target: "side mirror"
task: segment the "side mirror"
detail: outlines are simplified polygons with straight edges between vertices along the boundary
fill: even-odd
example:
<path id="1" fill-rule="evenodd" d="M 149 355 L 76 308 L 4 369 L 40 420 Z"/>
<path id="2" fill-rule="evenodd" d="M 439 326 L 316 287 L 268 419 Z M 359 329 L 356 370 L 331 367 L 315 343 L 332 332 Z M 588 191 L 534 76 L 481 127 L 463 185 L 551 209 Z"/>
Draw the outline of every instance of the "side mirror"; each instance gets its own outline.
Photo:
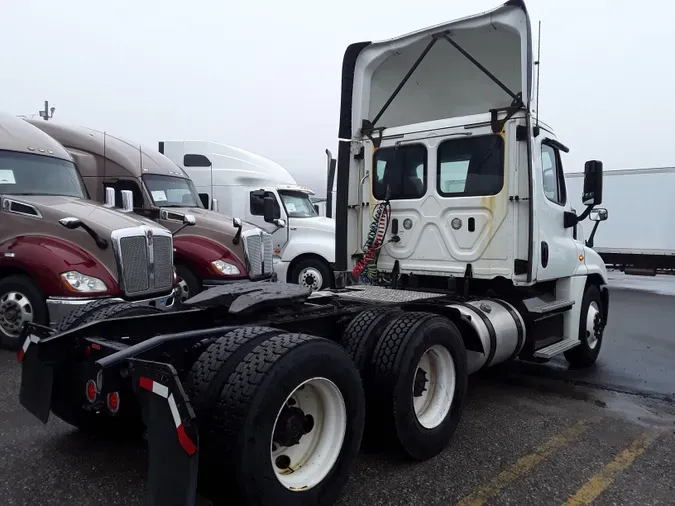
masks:
<path id="1" fill-rule="evenodd" d="M 198 195 L 200 200 L 202 204 L 205 209 L 209 209 L 210 207 L 210 198 L 208 193 L 199 193 Z"/>
<path id="2" fill-rule="evenodd" d="M 82 223 L 78 218 L 72 217 L 66 217 L 59 220 L 59 223 L 66 228 L 72 230 L 79 228 L 82 224 Z"/>
<path id="3" fill-rule="evenodd" d="M 602 204 L 603 176 L 603 166 L 602 161 L 592 160 L 586 162 L 584 170 L 585 175 L 583 188 L 582 203 L 587 206 L 594 206 Z"/>
<path id="4" fill-rule="evenodd" d="M 128 190 L 121 190 L 122 200 L 122 212 L 133 212 L 133 195 L 132 191 Z"/>
<path id="5" fill-rule="evenodd" d="M 264 215 L 264 221 L 269 223 L 273 223 L 275 219 L 275 199 L 272 197 L 263 197 Z"/>
<path id="6" fill-rule="evenodd" d="M 313 206 L 317 214 L 321 213 L 320 212 L 319 206 L 316 204 L 313 205 Z"/>
<path id="7" fill-rule="evenodd" d="M 273 222 L 276 226 L 280 228 L 284 228 L 286 225 L 286 220 L 282 219 L 274 219 Z"/>
<path id="8" fill-rule="evenodd" d="M 240 218 L 236 217 L 235 217 L 233 218 L 232 219 L 232 223 L 233 227 L 238 228 L 242 228 L 242 221 Z"/>
<path id="9" fill-rule="evenodd" d="M 196 223 L 196 219 L 194 215 L 189 214 L 185 214 L 183 217 L 183 224 L 187 226 L 194 226 Z"/>
<path id="10" fill-rule="evenodd" d="M 608 213 L 607 209 L 603 208 L 594 208 L 590 213 L 588 218 L 592 221 L 599 222 L 604 221 L 608 219 Z"/>

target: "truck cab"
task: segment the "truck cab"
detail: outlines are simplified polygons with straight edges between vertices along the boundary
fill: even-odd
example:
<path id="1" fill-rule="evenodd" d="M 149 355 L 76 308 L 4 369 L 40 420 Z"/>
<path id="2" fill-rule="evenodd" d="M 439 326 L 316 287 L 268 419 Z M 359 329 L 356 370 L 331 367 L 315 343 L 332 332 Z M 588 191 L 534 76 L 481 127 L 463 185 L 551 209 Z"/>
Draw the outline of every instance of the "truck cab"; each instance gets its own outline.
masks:
<path id="1" fill-rule="evenodd" d="M 552 128 L 539 120 L 534 92 L 532 44 L 529 17 L 523 1 L 511 1 L 492 11 L 428 28 L 387 41 L 354 43 L 345 51 L 337 165 L 336 260 L 338 284 L 363 283 L 423 289 L 449 289 L 464 293 L 493 293 L 510 300 L 527 315 L 529 355 L 544 359 L 565 351 L 578 354 L 580 323 L 593 335 L 608 307 L 607 272 L 601 257 L 574 237 L 575 226 L 602 202 L 602 162 L 586 162 L 581 216 L 573 212 L 562 169 L 568 149 L 556 136 Z M 583 349 L 588 358 L 598 352 L 589 345 Z"/>
<path id="2" fill-rule="evenodd" d="M 192 182 L 182 169 L 160 153 L 107 133 L 85 128 L 35 120 L 27 120 L 57 140 L 73 155 L 78 169 L 92 197 L 104 203 L 106 187 L 115 190 L 115 206 L 123 206 L 122 191 L 130 191 L 133 197 L 133 207 L 136 213 L 151 218 L 174 233 L 175 262 L 178 275 L 187 285 L 190 297 L 204 289 L 223 284 L 252 280 L 267 280 L 273 278 L 271 235 L 258 228 L 245 223 L 237 218 L 226 218 L 204 207 Z M 194 217 L 194 226 L 185 227 L 186 216 Z"/>
<path id="3" fill-rule="evenodd" d="M 89 302 L 105 299 L 130 301 L 165 308 L 173 306 L 177 296 L 173 266 L 173 241 L 169 231 L 148 219 L 108 208 L 92 201 L 70 153 L 51 137 L 19 118 L 4 114 L 0 116 L 0 345 L 15 348 L 24 323 L 31 322 L 43 325 L 57 325 L 74 310 Z"/>
<path id="4" fill-rule="evenodd" d="M 272 234 L 274 245 L 274 269 L 281 281 L 295 283 L 317 290 L 332 286 L 332 266 L 334 260 L 335 220 L 318 215 L 311 198 L 314 192 L 308 188 L 300 186 L 286 169 L 271 160 L 239 148 L 208 141 L 160 141 L 160 151 L 185 170 L 208 205 L 228 215 L 236 215 Z"/>

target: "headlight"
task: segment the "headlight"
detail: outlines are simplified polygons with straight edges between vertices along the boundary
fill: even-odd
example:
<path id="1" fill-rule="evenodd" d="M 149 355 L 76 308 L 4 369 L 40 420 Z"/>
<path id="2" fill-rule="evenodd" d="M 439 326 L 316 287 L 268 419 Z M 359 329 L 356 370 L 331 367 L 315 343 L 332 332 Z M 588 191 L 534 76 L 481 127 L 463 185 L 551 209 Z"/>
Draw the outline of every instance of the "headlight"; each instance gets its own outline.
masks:
<path id="1" fill-rule="evenodd" d="M 239 268 L 235 265 L 227 262 L 223 260 L 216 260 L 211 263 L 211 265 L 215 271 L 220 273 L 224 275 L 236 275 L 240 274 Z"/>
<path id="2" fill-rule="evenodd" d="M 76 271 L 69 271 L 60 275 L 62 281 L 65 283 L 66 287 L 72 291 L 82 293 L 89 293 L 93 292 L 96 293 L 109 291 L 107 285 L 100 279 L 90 276 L 84 275 Z"/>

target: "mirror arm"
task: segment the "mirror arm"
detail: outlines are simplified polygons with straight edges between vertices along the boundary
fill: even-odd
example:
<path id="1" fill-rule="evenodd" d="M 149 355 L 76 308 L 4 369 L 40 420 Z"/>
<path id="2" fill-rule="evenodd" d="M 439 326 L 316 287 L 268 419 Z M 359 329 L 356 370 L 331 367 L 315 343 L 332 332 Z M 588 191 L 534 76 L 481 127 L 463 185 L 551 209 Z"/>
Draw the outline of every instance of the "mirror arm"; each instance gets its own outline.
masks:
<path id="1" fill-rule="evenodd" d="M 238 228 L 237 226 L 237 231 L 232 241 L 234 245 L 238 245 L 240 242 L 241 237 L 242 233 L 243 226 L 239 226 Z"/>
<path id="2" fill-rule="evenodd" d="M 185 223 L 187 224 L 184 224 L 172 233 L 172 237 L 175 236 L 181 231 L 190 225 L 190 224 Z"/>
<path id="3" fill-rule="evenodd" d="M 595 204 L 590 204 L 592 205 L 588 205 L 582 214 L 578 217 L 578 221 L 580 222 L 587 218 L 592 210 L 595 206 Z"/>
<path id="4" fill-rule="evenodd" d="M 599 225 L 600 221 L 596 221 L 592 230 L 589 236 L 588 240 L 586 240 L 586 246 L 590 248 L 593 248 L 594 241 L 594 237 L 596 233 L 596 231 Z"/>

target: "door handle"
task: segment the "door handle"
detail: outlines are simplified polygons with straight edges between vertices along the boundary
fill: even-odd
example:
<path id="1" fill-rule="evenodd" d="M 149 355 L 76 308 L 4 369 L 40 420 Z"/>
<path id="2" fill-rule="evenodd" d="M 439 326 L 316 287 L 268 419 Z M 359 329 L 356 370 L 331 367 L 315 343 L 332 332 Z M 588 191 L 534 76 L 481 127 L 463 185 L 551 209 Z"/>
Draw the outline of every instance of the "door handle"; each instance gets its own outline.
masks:
<path id="1" fill-rule="evenodd" d="M 290 230 L 293 231 L 297 230 L 297 227 L 290 227 Z"/>
<path id="2" fill-rule="evenodd" d="M 547 242 L 543 241 L 542 240 L 541 247 L 541 261 L 542 267 L 546 268 L 549 260 L 549 248 Z"/>

